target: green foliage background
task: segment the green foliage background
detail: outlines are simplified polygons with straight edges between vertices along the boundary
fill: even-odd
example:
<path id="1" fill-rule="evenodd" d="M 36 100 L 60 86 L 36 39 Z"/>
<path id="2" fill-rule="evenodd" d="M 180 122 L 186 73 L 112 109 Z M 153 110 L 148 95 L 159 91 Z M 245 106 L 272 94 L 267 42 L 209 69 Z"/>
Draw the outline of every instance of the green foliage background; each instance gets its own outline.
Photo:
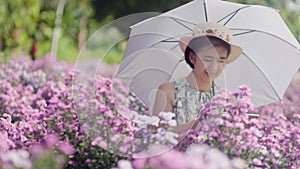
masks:
<path id="1" fill-rule="evenodd" d="M 116 0 L 66 0 L 63 14 L 57 54 L 57 58 L 70 62 L 74 62 L 77 58 L 82 47 L 90 36 L 104 25 L 120 17 L 139 12 L 164 12 L 190 1 L 191 0 L 122 0 L 124 1 Z M 58 4 L 60 0 L 13 0 L 15 1 L 0 0 L 0 51 L 5 53 L 15 54 L 22 52 L 29 55 L 34 42 L 36 46 L 36 58 L 41 57 L 50 52 L 52 36 L 55 25 L 56 12 Z M 291 0 L 229 0 L 229 1 L 247 4 L 257 4 L 269 6 L 280 10 L 280 14 L 284 19 L 295 36 L 299 41 L 300 33 L 299 13 L 290 11 L 286 7 L 286 2 Z M 114 47 L 107 55 L 104 60 L 108 63 L 120 63 L 122 55 L 127 42 L 121 42 Z M 1 58 L 0 60 L 6 60 L 9 58 Z M 0 56 L 10 56 L 6 54 Z"/>

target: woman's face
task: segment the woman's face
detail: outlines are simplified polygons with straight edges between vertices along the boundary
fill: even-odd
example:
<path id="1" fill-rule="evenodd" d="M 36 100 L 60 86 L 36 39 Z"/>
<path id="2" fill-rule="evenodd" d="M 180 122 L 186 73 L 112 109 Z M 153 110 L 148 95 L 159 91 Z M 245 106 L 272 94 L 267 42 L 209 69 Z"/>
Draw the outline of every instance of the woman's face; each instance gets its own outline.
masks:
<path id="1" fill-rule="evenodd" d="M 194 65 L 193 74 L 194 72 L 195 78 L 196 78 L 205 82 L 210 82 L 217 78 L 222 72 L 226 64 L 227 54 L 227 49 L 221 46 L 216 46 L 218 47 L 204 47 L 200 49 L 195 53 L 191 52 L 190 55 L 190 60 Z"/>

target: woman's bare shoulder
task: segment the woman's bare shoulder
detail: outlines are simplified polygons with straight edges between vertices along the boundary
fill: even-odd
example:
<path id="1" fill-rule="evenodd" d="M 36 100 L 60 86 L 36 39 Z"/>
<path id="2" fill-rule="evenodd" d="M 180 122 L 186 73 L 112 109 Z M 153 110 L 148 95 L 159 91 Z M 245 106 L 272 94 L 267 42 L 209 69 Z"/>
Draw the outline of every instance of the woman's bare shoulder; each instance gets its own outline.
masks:
<path id="1" fill-rule="evenodd" d="M 158 113 L 164 111 L 169 112 L 173 111 L 174 95 L 174 83 L 170 82 L 166 83 L 164 83 L 160 85 L 156 94 L 156 97 L 154 106 L 153 111 L 153 115 L 158 115 Z"/>
<path id="2" fill-rule="evenodd" d="M 174 98 L 174 84 L 176 83 L 172 82 L 166 82 L 168 83 L 164 83 L 160 85 L 158 89 L 163 92 L 168 99 L 171 103 L 172 104 L 173 104 Z"/>
<path id="3" fill-rule="evenodd" d="M 174 91 L 174 82 L 166 82 L 168 83 L 164 83 L 159 86 L 159 89 L 165 92 L 166 93 L 173 93 Z"/>

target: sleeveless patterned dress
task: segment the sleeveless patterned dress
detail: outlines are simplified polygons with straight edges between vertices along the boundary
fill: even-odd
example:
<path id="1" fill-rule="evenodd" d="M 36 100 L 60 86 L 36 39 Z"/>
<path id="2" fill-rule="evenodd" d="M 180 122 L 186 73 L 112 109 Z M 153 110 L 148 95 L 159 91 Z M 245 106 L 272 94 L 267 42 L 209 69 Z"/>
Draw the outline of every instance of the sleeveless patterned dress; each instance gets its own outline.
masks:
<path id="1" fill-rule="evenodd" d="M 208 91 L 204 92 L 201 92 L 192 87 L 189 83 L 184 77 L 177 82 L 175 82 L 174 95 L 174 105 L 173 109 L 176 116 L 177 125 L 180 125 L 191 121 L 199 117 L 199 111 L 203 108 L 206 103 L 210 102 L 211 99 L 213 95 L 213 93 L 212 89 Z"/>

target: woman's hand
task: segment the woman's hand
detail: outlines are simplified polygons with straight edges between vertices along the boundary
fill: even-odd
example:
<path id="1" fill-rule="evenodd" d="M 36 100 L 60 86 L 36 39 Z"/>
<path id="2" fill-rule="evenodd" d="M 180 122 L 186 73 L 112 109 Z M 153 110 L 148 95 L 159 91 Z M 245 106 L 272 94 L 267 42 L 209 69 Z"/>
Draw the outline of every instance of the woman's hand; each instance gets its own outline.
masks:
<path id="1" fill-rule="evenodd" d="M 191 121 L 187 123 L 177 126 L 173 127 L 173 130 L 172 131 L 178 134 L 182 134 L 187 131 L 191 129 L 193 129 L 191 128 L 195 125 L 196 121 L 197 120 L 192 120 L 194 121 Z"/>

